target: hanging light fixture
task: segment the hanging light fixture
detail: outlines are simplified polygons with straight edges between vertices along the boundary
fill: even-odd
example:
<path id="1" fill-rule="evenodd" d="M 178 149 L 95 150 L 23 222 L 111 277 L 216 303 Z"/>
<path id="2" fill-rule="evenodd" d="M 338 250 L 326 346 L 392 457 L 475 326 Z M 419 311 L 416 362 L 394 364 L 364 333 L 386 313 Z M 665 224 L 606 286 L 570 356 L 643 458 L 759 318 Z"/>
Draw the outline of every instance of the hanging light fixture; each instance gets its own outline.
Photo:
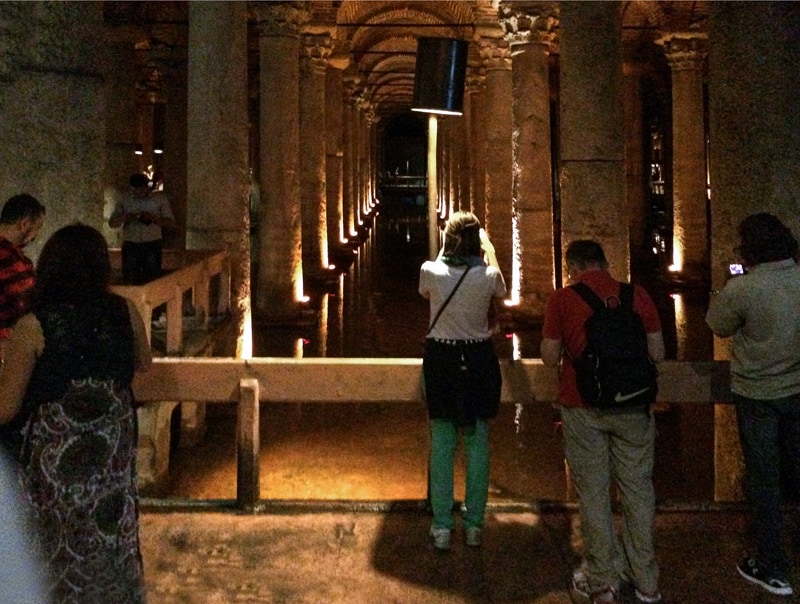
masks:
<path id="1" fill-rule="evenodd" d="M 427 159 L 429 255 L 431 260 L 437 257 L 439 247 L 437 161 L 436 162 L 438 127 L 437 114 L 461 116 L 463 112 L 463 99 L 466 74 L 468 41 L 445 38 L 418 38 L 412 111 L 429 113 Z"/>
<path id="2" fill-rule="evenodd" d="M 141 144 L 136 144 L 134 148 L 134 154 L 138 156 L 144 155 L 143 154 L 143 148 Z"/>
<path id="3" fill-rule="evenodd" d="M 467 62 L 468 41 L 455 39 L 422 37 L 418 39 L 414 88 L 411 111 L 451 115 L 461 115 L 463 111 L 463 101 Z"/>

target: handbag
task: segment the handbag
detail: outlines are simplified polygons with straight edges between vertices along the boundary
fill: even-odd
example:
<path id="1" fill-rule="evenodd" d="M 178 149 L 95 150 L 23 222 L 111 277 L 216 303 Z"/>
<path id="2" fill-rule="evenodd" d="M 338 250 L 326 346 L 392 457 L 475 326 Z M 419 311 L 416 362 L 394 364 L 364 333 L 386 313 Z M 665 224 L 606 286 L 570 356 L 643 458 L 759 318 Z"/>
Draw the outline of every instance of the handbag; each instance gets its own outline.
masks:
<path id="1" fill-rule="evenodd" d="M 438 310 L 436 315 L 430 325 L 426 336 L 432 331 L 443 311 L 450 301 L 471 268 L 471 265 L 468 265 L 457 282 L 453 289 Z M 420 373 L 420 383 L 422 395 L 422 399 L 425 400 L 426 394 L 424 370 Z"/>

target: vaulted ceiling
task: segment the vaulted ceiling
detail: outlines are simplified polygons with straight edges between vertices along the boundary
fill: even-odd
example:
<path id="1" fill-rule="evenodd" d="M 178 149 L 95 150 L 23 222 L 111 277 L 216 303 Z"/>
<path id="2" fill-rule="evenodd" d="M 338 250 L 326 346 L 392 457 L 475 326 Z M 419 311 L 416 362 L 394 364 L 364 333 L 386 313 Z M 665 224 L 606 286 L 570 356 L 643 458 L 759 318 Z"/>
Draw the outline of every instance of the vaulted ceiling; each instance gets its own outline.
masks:
<path id="1" fill-rule="evenodd" d="M 553 53 L 558 53 L 558 27 L 559 3 L 533 0 L 316 0 L 309 2 L 248 2 L 252 24 L 256 22 L 260 10 L 278 7 L 306 12 L 306 26 L 310 31 L 330 33 L 333 43 L 331 62 L 357 83 L 363 98 L 371 103 L 376 114 L 383 115 L 406 111 L 412 98 L 417 38 L 424 36 L 464 39 L 475 42 L 482 37 L 510 38 L 524 29 L 547 29 L 551 35 Z M 112 1 L 104 3 L 104 16 L 111 35 L 136 36 L 140 76 L 140 91 L 157 96 L 165 62 L 174 64 L 185 60 L 188 35 L 188 2 L 154 1 L 136 2 Z M 668 32 L 705 31 L 708 3 L 704 1 L 631 0 L 620 3 L 623 16 L 623 42 L 628 54 L 657 52 L 656 39 Z M 476 43 L 470 43 L 469 65 L 479 69 L 481 62 Z M 257 62 L 258 30 L 255 26 L 251 28 L 253 54 Z"/>

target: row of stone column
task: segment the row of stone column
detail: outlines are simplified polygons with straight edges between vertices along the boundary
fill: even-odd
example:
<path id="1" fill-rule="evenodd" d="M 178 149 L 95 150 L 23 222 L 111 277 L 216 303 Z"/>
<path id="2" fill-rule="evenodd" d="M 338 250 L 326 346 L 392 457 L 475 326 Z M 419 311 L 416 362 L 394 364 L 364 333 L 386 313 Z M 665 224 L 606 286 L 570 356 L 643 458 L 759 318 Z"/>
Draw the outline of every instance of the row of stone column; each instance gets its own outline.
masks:
<path id="1" fill-rule="evenodd" d="M 376 131 L 367 89 L 341 57 L 332 57 L 330 32 L 308 21 L 308 13 L 291 5 L 265 3 L 259 8 L 260 102 L 258 161 L 248 157 L 247 14 L 239 3 L 190 3 L 188 55 L 166 63 L 167 129 L 167 177 L 175 205 L 180 231 L 177 243 L 195 247 L 225 245 L 234 261 L 234 300 L 245 299 L 249 292 L 248 170 L 254 162 L 261 189 L 255 283 L 252 292 L 258 314 L 288 319 L 295 315 L 304 292 L 303 279 L 325 276 L 331 249 L 357 234 L 375 199 Z M 524 311 L 538 315 L 559 274 L 555 251 L 572 237 L 601 238 L 620 277 L 628 272 L 630 249 L 642 230 L 641 220 L 647 211 L 641 174 L 643 148 L 631 131 L 642 120 L 636 70 L 630 57 L 622 57 L 620 7 L 615 3 L 564 3 L 560 9 L 560 92 L 559 156 L 554 162 L 551 147 L 550 55 L 555 43 L 555 19 L 547 14 L 507 15 L 475 41 L 481 64 L 470 68 L 463 118 L 442 118 L 441 196 L 452 208 L 471 208 L 483 220 L 495 243 L 513 298 Z M 676 266 L 688 275 L 702 276 L 708 273 L 707 171 L 703 95 L 706 34 L 671 33 L 661 40 L 673 72 L 673 175 Z M 135 37 L 114 31 L 114 53 L 100 53 L 114 63 L 106 71 L 105 156 L 99 176 L 103 184 L 122 189 L 133 166 L 134 123 L 131 90 L 136 76 L 131 59 Z M 6 58 L 5 80 L 20 79 L 19 63 Z M 86 8 L 80 18 L 102 27 L 100 12 Z M 93 85 L 91 70 L 70 76 Z M 553 173 L 559 181 L 560 200 L 553 197 Z M 69 78 L 61 73 L 57 91 L 69 86 Z M 8 140 L 18 140 L 20 129 L 13 129 Z M 15 174 L 27 174 L 25 164 Z M 83 85 L 84 95 L 95 88 Z"/>
<path id="2" fill-rule="evenodd" d="M 641 180 L 634 183 L 624 175 L 641 172 L 643 148 L 630 153 L 636 135 L 625 138 L 625 122 L 642 113 L 636 84 L 623 86 L 621 14 L 612 2 L 561 8 L 561 120 L 558 174 L 561 199 L 553 199 L 553 156 L 551 146 L 550 53 L 555 43 L 554 20 L 545 14 L 514 18 L 515 28 L 477 39 L 480 67 L 470 69 L 463 118 L 444 118 L 440 168 L 441 197 L 451 210 L 465 207 L 477 212 L 492 237 L 515 304 L 521 312 L 539 316 L 559 274 L 555 252 L 563 242 L 579 237 L 593 237 L 602 240 L 620 277 L 628 276 L 631 240 L 642 230 L 642 218 L 648 210 Z M 269 320 L 291 320 L 300 310 L 305 278 L 324 278 L 329 264 L 329 250 L 357 234 L 375 199 L 374 177 L 377 147 L 372 106 L 360 81 L 331 61 L 331 34 L 319 26 L 309 27 L 307 13 L 294 7 L 266 5 L 259 10 L 260 100 L 258 177 L 262 188 L 257 235 L 260 241 L 253 297 L 257 314 Z M 675 173 L 675 246 L 686 270 L 701 273 L 707 265 L 706 197 L 702 79 L 704 60 L 701 36 L 670 35 L 663 42 L 674 69 Z M 200 17 L 213 11 L 235 13 L 235 7 L 193 7 L 192 31 L 199 31 L 198 22 L 211 23 L 200 35 L 190 36 L 190 64 L 201 66 L 204 46 L 217 36 L 227 50 L 236 46 L 230 38 L 237 34 L 241 48 L 246 31 L 212 25 L 226 21 Z M 231 195 L 209 184 L 205 174 L 221 173 L 222 165 L 213 170 L 195 170 L 198 195 L 189 194 L 190 205 L 203 208 L 201 216 L 214 216 L 208 206 Z M 223 102 L 223 112 L 213 115 L 205 98 L 189 99 L 201 124 L 223 123 L 225 133 L 241 130 L 241 115 Z M 192 247 L 204 225 L 195 223 L 189 210 L 186 239 Z M 205 155 L 207 136 L 201 133 L 189 156 Z M 206 79 L 188 87 L 207 95 Z M 203 78 L 219 78 L 217 61 Z M 227 205 L 219 208 L 223 222 L 232 218 Z M 244 83 L 232 80 L 226 88 L 244 89 Z M 609 27 L 593 26 L 599 18 Z"/>

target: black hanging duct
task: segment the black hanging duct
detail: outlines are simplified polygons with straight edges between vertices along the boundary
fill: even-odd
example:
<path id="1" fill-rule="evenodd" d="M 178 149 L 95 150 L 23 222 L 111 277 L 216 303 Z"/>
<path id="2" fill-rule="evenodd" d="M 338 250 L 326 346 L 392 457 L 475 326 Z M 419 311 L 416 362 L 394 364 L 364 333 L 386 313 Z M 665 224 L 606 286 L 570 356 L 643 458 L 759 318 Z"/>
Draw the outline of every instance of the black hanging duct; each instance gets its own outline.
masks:
<path id="1" fill-rule="evenodd" d="M 445 38 L 422 37 L 418 38 L 412 111 L 443 114 L 459 115 L 463 114 L 463 101 L 467 62 L 468 41 Z"/>

